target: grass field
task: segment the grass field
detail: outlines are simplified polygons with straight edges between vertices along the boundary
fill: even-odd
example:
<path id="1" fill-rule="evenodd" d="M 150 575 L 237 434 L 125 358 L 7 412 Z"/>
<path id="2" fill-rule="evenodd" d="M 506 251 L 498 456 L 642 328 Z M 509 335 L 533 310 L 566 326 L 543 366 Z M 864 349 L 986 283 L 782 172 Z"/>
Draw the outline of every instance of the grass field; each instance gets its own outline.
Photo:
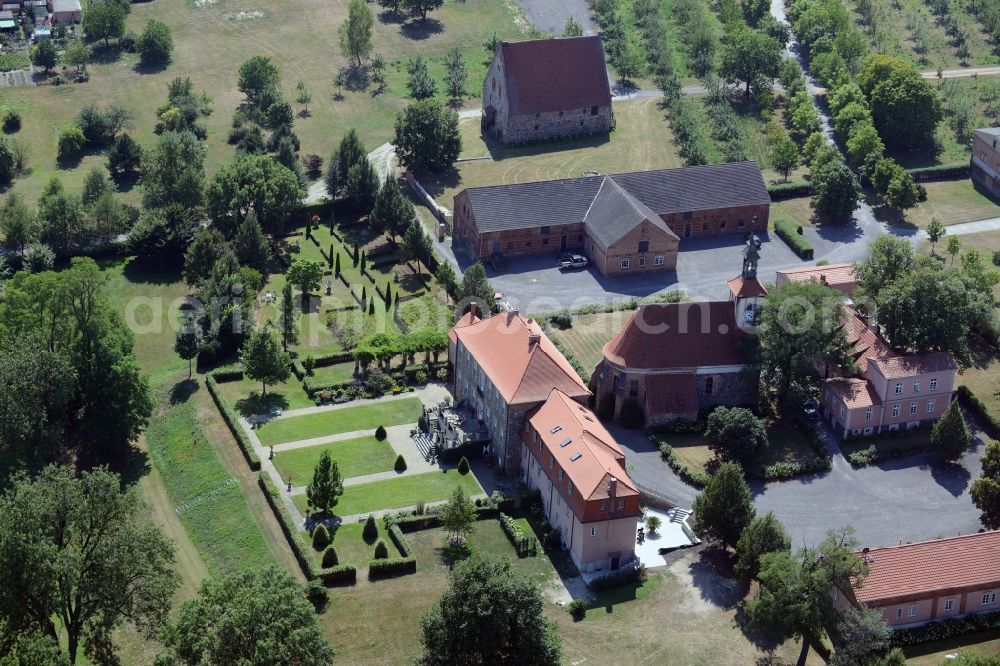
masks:
<path id="1" fill-rule="evenodd" d="M 949 663 L 946 659 L 948 655 L 955 654 L 993 656 L 1000 654 L 1000 630 L 994 630 L 960 637 L 953 639 L 922 644 L 904 648 L 909 666 L 938 666 Z"/>
<path id="2" fill-rule="evenodd" d="M 390 551 L 390 557 L 397 557 L 401 555 L 389 537 L 381 520 L 377 520 L 378 537 L 370 544 L 363 539 L 363 524 L 358 522 L 341 524 L 332 530 L 333 538 L 332 544 L 336 549 L 340 565 L 351 564 L 361 570 L 366 570 L 368 561 L 374 557 L 375 545 L 380 538 L 385 542 Z M 323 551 L 314 551 L 317 562 L 321 563 Z M 359 575 L 359 580 L 366 578 L 366 575 Z"/>
<path id="3" fill-rule="evenodd" d="M 348 362 L 320 368 L 315 368 L 311 377 L 310 382 L 314 385 L 327 385 L 351 381 L 354 375 L 354 363 Z"/>
<path id="4" fill-rule="evenodd" d="M 801 434 L 793 428 L 782 423 L 770 423 L 768 427 L 769 446 L 760 461 L 761 466 L 782 462 L 805 462 L 815 460 L 816 454 L 804 442 Z M 715 458 L 715 453 L 710 449 L 702 433 L 657 433 L 656 438 L 671 445 L 677 457 L 681 462 L 695 470 L 707 472 Z"/>
<path id="5" fill-rule="evenodd" d="M 785 220 L 797 226 L 801 226 L 806 227 L 813 226 L 813 211 L 810 204 L 811 200 L 810 197 L 798 197 L 772 202 L 769 218 L 769 229 L 773 230 L 775 221 L 780 220 Z"/>
<path id="6" fill-rule="evenodd" d="M 603 357 L 602 352 L 603 345 L 616 335 L 632 315 L 633 311 L 620 311 L 616 312 L 582 315 L 573 315 L 572 327 L 562 330 L 553 327 L 549 332 L 550 336 L 558 340 L 570 350 L 588 371 L 592 371 Z"/>
<path id="7" fill-rule="evenodd" d="M 935 216 L 944 226 L 1000 216 L 1000 204 L 983 193 L 973 185 L 970 179 L 965 179 L 922 183 L 927 191 L 927 200 L 904 213 L 905 221 L 920 228 L 925 228 Z"/>
<path id="8" fill-rule="evenodd" d="M 200 383 L 182 381 L 158 387 L 157 403 L 163 406 L 161 412 L 152 419 L 146 435 L 152 462 L 163 481 L 168 496 L 187 532 L 212 575 L 276 563 L 260 527 L 248 510 L 239 481 L 228 472 L 203 434 L 196 414 L 198 394 L 207 392 Z"/>
<path id="9" fill-rule="evenodd" d="M 221 382 L 218 385 L 224 395 L 240 414 L 245 415 L 266 412 L 272 407 L 279 407 L 283 409 L 296 409 L 315 405 L 294 375 L 290 375 L 289 379 L 282 383 L 268 386 L 266 395 L 261 395 L 261 384 L 255 380 L 245 378 L 240 380 Z"/>
<path id="10" fill-rule="evenodd" d="M 258 435 L 264 445 L 277 444 L 322 436 L 368 429 L 374 429 L 380 425 L 387 426 L 416 422 L 422 412 L 420 399 L 415 398 L 383 401 L 359 406 L 337 409 L 296 417 L 282 418 L 266 423 L 259 428 Z"/>
<path id="11" fill-rule="evenodd" d="M 482 495 L 483 491 L 473 474 L 462 475 L 453 469 L 440 472 L 433 472 L 412 475 L 347 487 L 334 510 L 335 515 L 344 516 L 367 513 L 380 510 L 402 508 L 424 502 L 432 502 L 446 499 L 457 484 L 470 496 Z M 292 496 L 297 507 L 304 512 L 308 506 L 305 494 Z"/>
<path id="12" fill-rule="evenodd" d="M 657 99 L 641 99 L 613 103 L 617 128 L 610 134 L 575 138 L 514 147 L 488 146 L 480 135 L 479 118 L 472 118 L 459 121 L 463 142 L 462 159 L 493 157 L 456 163 L 455 168 L 434 177 L 422 178 L 421 182 L 439 204 L 452 209 L 454 195 L 468 187 L 517 183 L 583 176 L 587 171 L 605 174 L 682 166 L 682 162 L 673 144 L 673 138 Z"/>
<path id="13" fill-rule="evenodd" d="M 334 442 L 330 444 L 294 449 L 274 454 L 274 463 L 282 477 L 286 480 L 290 477 L 297 480 L 296 486 L 311 478 L 314 469 L 323 451 L 328 449 L 343 478 L 347 478 L 391 470 L 396 457 L 394 450 L 386 441 L 379 441 L 372 436 Z"/>
<path id="14" fill-rule="evenodd" d="M 486 56 L 481 44 L 495 32 L 505 39 L 520 37 L 517 5 L 499 0 L 448 0 L 441 9 L 430 13 L 427 22 L 402 22 L 375 9 L 374 48 L 387 62 L 388 89 L 377 96 L 370 90 L 334 90 L 334 75 L 347 64 L 338 47 L 337 32 L 347 13 L 347 3 L 313 0 L 291 3 L 272 3 L 261 0 L 175 2 L 160 0 L 134 4 L 127 26 L 139 33 L 148 19 L 161 20 L 170 26 L 175 47 L 171 64 L 160 72 L 147 72 L 137 67 L 137 55 L 128 54 L 90 65 L 91 80 L 84 84 L 6 89 L 2 101 L 19 110 L 26 123 L 17 136 L 31 146 L 31 174 L 17 182 L 14 188 L 34 200 L 50 177 L 60 175 L 70 190 L 79 191 L 88 168 L 105 162 L 103 155 L 87 154 L 74 168 L 60 169 L 55 160 L 59 129 L 71 124 L 78 109 L 87 104 L 121 104 L 133 114 L 136 126 L 129 131 L 146 148 L 154 142 L 155 107 L 165 100 L 167 82 L 178 76 L 191 78 L 197 90 L 205 90 L 213 99 L 213 113 L 207 119 L 209 155 L 205 166 L 210 175 L 233 156 L 233 148 L 225 144 L 232 114 L 243 98 L 235 86 L 240 63 L 255 55 L 270 55 L 278 65 L 285 98 L 294 102 L 296 81 L 304 80 L 313 95 L 309 117 L 296 119 L 295 130 L 302 142 L 301 152 L 329 157 L 343 133 L 353 126 L 369 150 L 391 138 L 394 115 L 404 106 L 405 61 L 419 52 L 429 58 L 432 75 L 440 75 L 444 53 L 455 45 L 461 48 L 469 69 L 467 105 L 477 106 Z"/>

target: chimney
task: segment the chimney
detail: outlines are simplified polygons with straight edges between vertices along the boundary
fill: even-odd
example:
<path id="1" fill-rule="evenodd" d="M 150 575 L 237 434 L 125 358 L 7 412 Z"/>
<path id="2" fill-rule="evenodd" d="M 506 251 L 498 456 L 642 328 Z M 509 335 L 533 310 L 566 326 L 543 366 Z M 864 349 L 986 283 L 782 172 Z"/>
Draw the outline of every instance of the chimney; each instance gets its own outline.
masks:
<path id="1" fill-rule="evenodd" d="M 821 284 L 826 285 L 827 285 L 827 278 L 824 272 L 820 276 L 820 280 Z"/>
<path id="2" fill-rule="evenodd" d="M 476 318 L 476 303 L 472 302 L 470 306 L 470 314 L 472 319 Z"/>
<path id="3" fill-rule="evenodd" d="M 529 334 L 528 343 L 529 341 L 529 350 L 534 348 L 535 345 L 539 344 L 541 339 L 541 334 Z"/>
<path id="4" fill-rule="evenodd" d="M 608 494 L 610 499 L 614 500 L 616 496 L 617 486 L 618 481 L 616 477 L 610 477 L 608 484 Z"/>
<path id="5" fill-rule="evenodd" d="M 868 547 L 864 547 L 862 551 L 862 553 L 866 555 L 869 553 L 869 549 Z"/>

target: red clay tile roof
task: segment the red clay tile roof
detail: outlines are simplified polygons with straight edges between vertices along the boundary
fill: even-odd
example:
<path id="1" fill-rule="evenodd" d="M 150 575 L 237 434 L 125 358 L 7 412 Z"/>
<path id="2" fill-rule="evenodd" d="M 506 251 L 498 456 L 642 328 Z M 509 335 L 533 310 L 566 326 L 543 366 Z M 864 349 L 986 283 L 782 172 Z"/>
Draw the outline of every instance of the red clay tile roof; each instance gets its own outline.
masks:
<path id="1" fill-rule="evenodd" d="M 861 373 L 866 373 L 869 360 L 877 358 L 888 358 L 896 355 L 887 344 L 862 318 L 853 307 L 843 306 L 846 316 L 844 325 L 847 343 L 853 347 L 852 355 Z"/>
<path id="2" fill-rule="evenodd" d="M 611 96 L 609 78 L 601 39 L 598 35 L 571 38 L 534 40 L 518 42 L 502 42 L 500 48 L 505 64 L 505 79 L 510 115 L 515 115 L 574 110 L 578 113 L 593 106 L 611 106 Z"/>
<path id="3" fill-rule="evenodd" d="M 885 548 L 870 549 L 867 555 L 869 574 L 862 587 L 853 591 L 858 602 L 885 604 L 903 597 L 928 594 L 938 591 L 961 588 L 1000 588 L 1000 531 L 987 532 Z M 865 557 L 864 552 L 858 552 L 858 557 Z"/>
<path id="4" fill-rule="evenodd" d="M 452 329 L 460 342 L 473 356 L 509 404 L 517 404 L 544 401 L 555 387 L 573 397 L 589 396 L 590 392 L 569 363 L 548 338 L 535 321 L 524 318 L 516 312 L 498 314 L 461 328 Z"/>
<path id="5" fill-rule="evenodd" d="M 538 432 L 546 449 L 551 453 L 585 500 L 606 499 L 608 482 L 612 476 L 618 480 L 616 496 L 621 497 L 638 494 L 638 490 L 625 469 L 625 456 L 617 442 L 591 411 L 557 389 L 553 389 L 545 402 L 537 408 L 528 420 Z M 556 433 L 551 432 L 557 425 L 559 429 Z"/>
<path id="6" fill-rule="evenodd" d="M 455 329 L 462 328 L 480 321 L 479 317 L 475 315 L 474 311 L 470 309 L 470 311 L 461 316 L 455 323 L 452 329 L 449 329 L 448 333 L 450 342 L 454 344 L 457 342 L 457 334 L 455 333 Z"/>
<path id="7" fill-rule="evenodd" d="M 762 297 L 767 295 L 767 291 L 756 277 L 745 279 L 742 275 L 729 280 L 727 283 L 733 296 L 740 298 L 745 298 Z"/>
<path id="8" fill-rule="evenodd" d="M 695 373 L 691 373 L 662 375 L 646 378 L 645 413 L 649 416 L 657 416 L 667 414 L 688 414 L 697 413 L 699 409 Z"/>
<path id="9" fill-rule="evenodd" d="M 602 348 L 604 358 L 617 366 L 632 369 L 673 369 L 703 366 L 741 365 L 746 364 L 746 355 L 739 343 L 747 335 L 735 325 L 734 306 L 731 302 L 702 302 L 673 304 L 647 304 L 639 307 L 619 333 Z"/>
<path id="10" fill-rule="evenodd" d="M 906 356 L 896 356 L 885 358 L 876 358 L 869 361 L 883 376 L 889 379 L 903 377 L 913 376 L 918 374 L 956 370 L 957 366 L 951 354 L 947 352 L 931 352 L 926 354 Z"/>
<path id="11" fill-rule="evenodd" d="M 807 281 L 811 279 L 821 281 L 825 278 L 827 285 L 848 295 L 852 295 L 857 286 L 853 264 L 847 263 L 837 263 L 822 266 L 795 268 L 777 271 L 777 284 L 783 284 L 785 280 L 793 282 Z"/>
<path id="12" fill-rule="evenodd" d="M 827 387 L 844 402 L 845 406 L 849 409 L 879 405 L 881 401 L 871 382 L 864 379 L 854 378 L 832 378 L 825 383 Z"/>

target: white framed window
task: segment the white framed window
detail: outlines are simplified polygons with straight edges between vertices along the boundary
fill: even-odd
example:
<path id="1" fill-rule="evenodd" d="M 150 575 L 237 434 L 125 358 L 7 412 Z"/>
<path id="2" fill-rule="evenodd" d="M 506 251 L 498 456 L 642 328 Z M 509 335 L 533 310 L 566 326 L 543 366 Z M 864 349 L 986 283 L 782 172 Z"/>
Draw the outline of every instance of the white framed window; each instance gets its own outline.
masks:
<path id="1" fill-rule="evenodd" d="M 873 412 L 872 408 L 868 408 L 865 413 L 865 421 L 871 422 L 870 421 L 872 420 Z"/>
<path id="2" fill-rule="evenodd" d="M 902 382 L 898 382 L 895 384 L 895 388 L 894 390 L 895 394 L 902 394 L 903 386 Z"/>
<path id="3" fill-rule="evenodd" d="M 934 411 L 935 407 L 935 401 L 933 400 L 928 400 L 927 405 L 927 410 L 926 408 L 927 413 L 931 413 Z"/>
<path id="4" fill-rule="evenodd" d="M 948 599 L 947 601 L 946 599 L 944 606 L 944 610 L 945 612 L 949 612 L 953 610 L 953 601 L 952 599 Z"/>
<path id="5" fill-rule="evenodd" d="M 660 255 L 658 255 L 654 257 L 654 265 L 659 266 L 664 264 L 665 263 L 664 256 Z"/>
<path id="6" fill-rule="evenodd" d="M 597 535 L 597 529 L 596 527 L 592 527 L 591 530 L 591 537 L 596 537 Z"/>
<path id="7" fill-rule="evenodd" d="M 871 435 L 873 431 L 873 427 L 866 427 L 864 430 L 864 434 L 867 435 Z"/>
<path id="8" fill-rule="evenodd" d="M 937 389 L 938 383 L 938 378 L 935 377 L 930 379 L 929 386 L 930 390 L 933 391 Z"/>
<path id="9" fill-rule="evenodd" d="M 893 406 L 892 413 L 892 417 L 898 417 L 900 413 L 900 405 L 898 404 L 894 404 Z"/>
<path id="10" fill-rule="evenodd" d="M 915 394 L 920 392 L 920 381 L 915 381 L 913 384 L 913 393 L 916 393 Z"/>
<path id="11" fill-rule="evenodd" d="M 917 414 L 917 412 L 918 406 L 916 402 L 912 403 L 911 402 L 910 410 L 910 414 L 913 415 Z"/>
<path id="12" fill-rule="evenodd" d="M 908 616 L 909 618 L 913 618 L 917 616 L 917 609 L 916 605 L 911 605 L 909 608 L 908 612 Z"/>
<path id="13" fill-rule="evenodd" d="M 602 511 L 602 512 L 607 510 L 607 501 L 603 499 L 600 503 L 600 511 Z"/>
<path id="14" fill-rule="evenodd" d="M 996 592 L 992 593 L 987 593 L 983 595 L 982 605 L 990 605 L 996 603 Z"/>
<path id="15" fill-rule="evenodd" d="M 630 267 L 630 263 L 629 259 L 625 259 L 621 260 L 620 265 L 621 269 L 627 269 Z"/>

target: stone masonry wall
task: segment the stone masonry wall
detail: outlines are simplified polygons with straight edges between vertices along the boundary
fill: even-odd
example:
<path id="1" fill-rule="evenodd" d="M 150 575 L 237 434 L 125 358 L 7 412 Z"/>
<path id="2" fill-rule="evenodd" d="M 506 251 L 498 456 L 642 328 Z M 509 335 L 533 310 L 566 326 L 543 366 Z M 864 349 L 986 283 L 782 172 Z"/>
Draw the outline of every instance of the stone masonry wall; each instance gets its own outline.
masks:
<path id="1" fill-rule="evenodd" d="M 505 116 L 506 125 L 501 127 L 499 112 L 497 125 L 503 132 L 502 141 L 507 144 L 546 140 L 555 138 L 608 132 L 614 127 L 613 111 L 610 106 L 600 106 L 581 109 L 571 109 L 554 112 L 549 112 L 511 116 Z"/>
<path id="2" fill-rule="evenodd" d="M 752 230 L 759 232 L 766 230 L 769 216 L 769 204 L 760 204 L 718 209 L 709 209 L 661 215 L 661 217 L 680 239 L 703 236 L 716 236 L 732 234 L 743 234 Z"/>

